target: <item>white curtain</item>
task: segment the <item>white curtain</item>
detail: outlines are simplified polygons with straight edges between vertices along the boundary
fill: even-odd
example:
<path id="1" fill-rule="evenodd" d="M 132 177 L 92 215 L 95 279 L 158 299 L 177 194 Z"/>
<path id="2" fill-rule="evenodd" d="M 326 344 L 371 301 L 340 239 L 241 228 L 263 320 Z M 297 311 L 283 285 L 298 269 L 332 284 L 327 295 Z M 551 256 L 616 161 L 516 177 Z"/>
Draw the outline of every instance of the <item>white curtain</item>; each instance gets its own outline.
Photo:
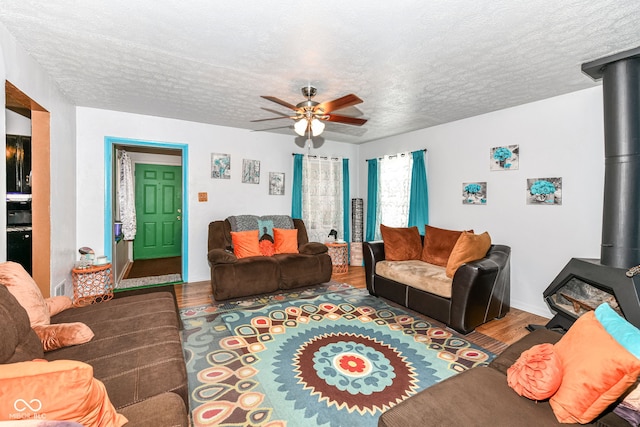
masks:
<path id="1" fill-rule="evenodd" d="M 379 225 L 383 224 L 390 227 L 407 227 L 408 221 L 411 178 L 412 158 L 411 153 L 401 153 L 399 154 L 385 157 L 379 160 L 378 195 L 377 216 L 378 223 L 376 226 L 376 239 L 381 239 Z"/>
<path id="2" fill-rule="evenodd" d="M 134 179 L 132 163 L 130 158 L 124 150 L 119 152 L 119 172 L 118 193 L 120 220 L 122 223 L 123 234 L 125 240 L 134 240 L 136 233 L 136 222 L 135 199 Z"/>
<path id="3" fill-rule="evenodd" d="M 303 161 L 302 176 L 302 216 L 307 230 L 309 241 L 325 242 L 331 230 L 334 229 L 338 231 L 338 236 L 341 240 L 344 236 L 343 229 L 343 182 L 342 175 L 343 167 L 341 158 L 323 158 L 315 156 L 305 156 Z"/>

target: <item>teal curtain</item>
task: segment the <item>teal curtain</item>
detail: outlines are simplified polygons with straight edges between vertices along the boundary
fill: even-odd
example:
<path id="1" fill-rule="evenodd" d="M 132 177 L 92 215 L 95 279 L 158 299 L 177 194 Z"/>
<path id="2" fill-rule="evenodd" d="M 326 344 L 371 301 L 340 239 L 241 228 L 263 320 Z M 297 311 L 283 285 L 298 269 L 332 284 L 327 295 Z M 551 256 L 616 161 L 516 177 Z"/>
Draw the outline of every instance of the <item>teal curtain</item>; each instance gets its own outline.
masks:
<path id="1" fill-rule="evenodd" d="M 375 240 L 376 226 L 376 217 L 378 193 L 378 161 L 376 158 L 368 160 L 368 178 L 367 201 L 366 226 L 365 241 L 371 241 Z"/>
<path id="2" fill-rule="evenodd" d="M 343 223 L 343 238 L 346 242 L 350 242 L 350 192 L 349 165 L 349 159 L 343 158 Z"/>
<path id="3" fill-rule="evenodd" d="M 412 151 L 412 158 L 413 162 L 411 180 L 408 225 L 410 227 L 417 226 L 420 231 L 420 235 L 424 233 L 424 225 L 428 223 L 428 200 L 427 177 L 424 156 L 426 150 Z"/>
<path id="4" fill-rule="evenodd" d="M 292 191 L 292 200 L 291 215 L 293 218 L 302 219 L 302 180 L 303 154 L 294 154 L 293 176 Z"/>

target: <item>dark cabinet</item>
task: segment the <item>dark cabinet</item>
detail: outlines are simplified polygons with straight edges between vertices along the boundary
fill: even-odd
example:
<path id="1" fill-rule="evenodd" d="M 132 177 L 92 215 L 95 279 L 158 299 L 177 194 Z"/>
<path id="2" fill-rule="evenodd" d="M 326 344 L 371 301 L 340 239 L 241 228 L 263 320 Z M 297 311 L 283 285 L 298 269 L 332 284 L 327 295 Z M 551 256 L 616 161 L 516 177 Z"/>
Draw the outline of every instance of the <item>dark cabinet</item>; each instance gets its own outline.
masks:
<path id="1" fill-rule="evenodd" d="M 7 193 L 31 193 L 31 136 L 6 135 L 6 181 L 7 185 L 6 189 Z"/>

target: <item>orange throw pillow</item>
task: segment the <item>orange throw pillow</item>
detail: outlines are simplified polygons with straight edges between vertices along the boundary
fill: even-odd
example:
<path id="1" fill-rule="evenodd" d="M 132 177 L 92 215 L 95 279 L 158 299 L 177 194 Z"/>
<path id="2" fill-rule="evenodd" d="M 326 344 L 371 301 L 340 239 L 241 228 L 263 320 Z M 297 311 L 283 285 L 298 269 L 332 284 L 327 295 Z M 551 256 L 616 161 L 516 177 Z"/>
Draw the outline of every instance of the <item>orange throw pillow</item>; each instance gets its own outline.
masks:
<path id="1" fill-rule="evenodd" d="M 417 226 L 406 228 L 398 228 L 388 227 L 381 224 L 380 229 L 384 245 L 385 255 L 385 260 L 394 261 L 420 260 L 422 251 L 422 242 Z"/>
<path id="2" fill-rule="evenodd" d="M 238 259 L 242 258 L 256 256 L 262 256 L 262 254 L 259 247 L 258 230 L 248 230 L 250 231 L 230 232 L 232 240 L 234 254 Z"/>
<path id="3" fill-rule="evenodd" d="M 491 238 L 487 232 L 478 235 L 465 231 L 463 231 L 452 251 L 446 266 L 446 275 L 451 278 L 452 278 L 459 267 L 465 263 L 481 259 L 486 255 L 491 245 Z"/>
<path id="4" fill-rule="evenodd" d="M 44 360 L 31 361 L 0 365 L 0 420 L 15 421 L 17 416 L 23 419 L 63 420 L 76 422 L 86 426 L 107 427 L 120 427 L 129 421 L 122 415 L 117 413 L 109 399 L 104 384 L 93 377 L 93 367 L 80 361 L 62 360 L 48 362 Z"/>
<path id="5" fill-rule="evenodd" d="M 574 322 L 567 332 L 555 345 L 555 351 L 559 356 L 563 366 L 563 379 L 559 389 L 550 399 L 550 403 L 557 420 L 562 423 L 589 423 L 614 402 L 636 381 L 640 372 L 640 360 L 628 351 L 611 336 L 597 319 L 593 311 L 589 311 Z"/>
<path id="6" fill-rule="evenodd" d="M 71 299 L 67 296 L 53 296 L 55 297 L 46 298 L 45 301 L 48 307 L 50 316 L 53 316 L 65 310 L 73 307 L 73 303 Z"/>
<path id="7" fill-rule="evenodd" d="M 462 231 L 449 230 L 425 225 L 425 229 L 424 244 L 421 255 L 421 260 L 431 264 L 446 267 L 448 260 L 453 249 L 462 232 Z"/>
<path id="8" fill-rule="evenodd" d="M 507 381 L 509 386 L 518 394 L 533 400 L 544 400 L 550 398 L 558 389 L 562 381 L 562 365 L 559 358 L 555 352 L 553 344 L 546 343 L 537 345 L 523 352 L 516 362 L 507 370 Z"/>
<path id="9" fill-rule="evenodd" d="M 45 352 L 68 346 L 82 344 L 88 342 L 94 337 L 94 332 L 85 324 L 78 321 L 73 323 L 65 323 L 50 325 L 33 326 L 33 329 L 43 343 L 43 348 Z"/>
<path id="10" fill-rule="evenodd" d="M 38 286 L 30 275 L 20 264 L 11 261 L 0 263 L 0 284 L 4 285 L 15 298 L 28 314 L 31 326 L 40 325 L 48 325 L 50 322 L 49 308 Z"/>
<path id="11" fill-rule="evenodd" d="M 274 248 L 275 254 L 294 253 L 299 253 L 298 248 L 298 230 L 294 228 L 295 229 L 285 229 L 273 228 L 274 236 Z"/>

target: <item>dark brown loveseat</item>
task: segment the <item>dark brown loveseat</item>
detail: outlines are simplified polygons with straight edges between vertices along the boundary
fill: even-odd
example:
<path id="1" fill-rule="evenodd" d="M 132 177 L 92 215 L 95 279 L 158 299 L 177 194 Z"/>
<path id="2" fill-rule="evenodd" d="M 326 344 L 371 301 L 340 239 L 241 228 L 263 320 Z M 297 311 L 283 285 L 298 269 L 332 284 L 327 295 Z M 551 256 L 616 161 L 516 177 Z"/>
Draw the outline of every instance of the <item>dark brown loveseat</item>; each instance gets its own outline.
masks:
<path id="1" fill-rule="evenodd" d="M 208 259 L 211 271 L 211 283 L 214 300 L 223 300 L 273 292 L 282 289 L 290 289 L 327 282 L 331 279 L 332 269 L 331 259 L 326 245 L 316 242 L 309 242 L 305 224 L 301 219 L 292 219 L 293 225 L 297 230 L 298 248 L 299 253 L 288 253 L 269 256 L 256 256 L 238 259 L 233 253 L 231 235 L 232 228 L 229 219 L 209 223 L 208 246 Z"/>
<path id="2" fill-rule="evenodd" d="M 495 318 L 501 318 L 507 314 L 510 308 L 510 247 L 503 245 L 492 245 L 484 258 L 463 264 L 456 270 L 448 290 L 448 297 L 441 295 L 381 276 L 376 271 L 376 263 L 385 260 L 384 242 L 380 241 L 364 242 L 363 251 L 367 289 L 371 295 L 383 297 L 437 320 L 464 334 L 471 332 L 479 325 Z M 428 282 L 431 277 L 425 277 L 423 281 Z"/>
<path id="3" fill-rule="evenodd" d="M 187 377 L 175 304 L 172 294 L 159 292 L 150 294 L 126 297 L 84 307 L 67 309 L 51 318 L 51 324 L 73 322 L 82 322 L 89 326 L 95 335 L 90 342 L 43 353 L 43 344 L 31 327 L 27 313 L 4 285 L 0 285 L 0 363 L 6 364 L 44 358 L 50 361 L 67 359 L 85 362 L 93 367 L 94 377 L 104 383 L 109 399 L 118 412 L 126 417 L 130 426 L 164 427 L 165 426 L 189 426 Z"/>
<path id="4" fill-rule="evenodd" d="M 522 352 L 537 344 L 558 342 L 562 335 L 557 332 L 545 329 L 539 329 L 529 334 L 509 347 L 486 367 L 476 367 L 441 382 L 413 396 L 387 411 L 379 417 L 378 427 L 481 426 L 504 427 L 518 426 L 525 427 L 567 426 L 558 422 L 548 401 L 534 401 L 520 396 L 507 385 L 507 370 L 520 356 Z M 603 427 L 629 427 L 629 423 L 614 413 L 610 408 L 590 424 Z"/>

